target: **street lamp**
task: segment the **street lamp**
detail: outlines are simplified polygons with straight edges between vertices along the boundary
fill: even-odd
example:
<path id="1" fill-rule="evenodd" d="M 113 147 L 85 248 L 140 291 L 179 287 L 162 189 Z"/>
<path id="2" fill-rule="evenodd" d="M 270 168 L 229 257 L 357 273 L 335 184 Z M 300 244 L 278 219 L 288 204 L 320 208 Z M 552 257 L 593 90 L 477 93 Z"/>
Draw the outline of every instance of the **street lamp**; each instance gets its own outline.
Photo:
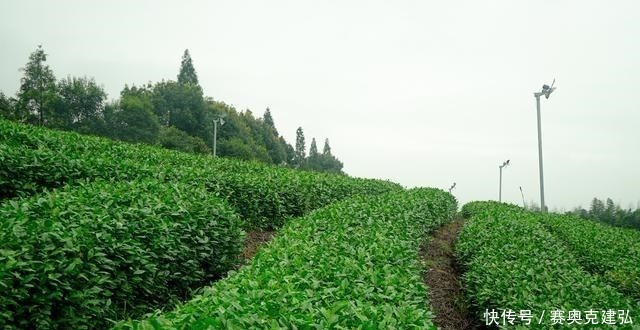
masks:
<path id="1" fill-rule="evenodd" d="M 535 92 L 534 95 L 536 99 L 537 111 L 537 118 L 538 140 L 539 162 L 540 191 L 541 207 L 541 211 L 546 214 L 546 209 L 544 197 L 544 191 L 543 168 L 542 143 L 541 132 L 541 125 L 540 102 L 540 96 L 544 95 L 547 100 L 551 94 L 556 88 L 552 86 L 555 84 L 555 78 L 550 86 L 544 84 L 540 92 Z"/>
<path id="2" fill-rule="evenodd" d="M 523 192 L 523 190 L 521 186 L 519 188 L 521 193 L 523 204 L 523 208 L 527 209 L 525 208 L 527 208 L 524 195 Z"/>
<path id="3" fill-rule="evenodd" d="M 451 193 L 451 192 L 456 186 L 456 184 L 455 181 L 449 189 L 449 193 Z"/>
<path id="4" fill-rule="evenodd" d="M 218 125 L 223 126 L 225 122 L 222 116 L 213 120 L 214 126 L 214 134 L 213 153 L 213 157 L 216 157 L 217 139 L 217 129 Z"/>
<path id="5" fill-rule="evenodd" d="M 499 202 L 501 202 L 501 198 L 502 182 L 502 169 L 510 164 L 510 160 L 506 160 L 503 164 L 499 166 L 500 176 L 499 193 Z"/>

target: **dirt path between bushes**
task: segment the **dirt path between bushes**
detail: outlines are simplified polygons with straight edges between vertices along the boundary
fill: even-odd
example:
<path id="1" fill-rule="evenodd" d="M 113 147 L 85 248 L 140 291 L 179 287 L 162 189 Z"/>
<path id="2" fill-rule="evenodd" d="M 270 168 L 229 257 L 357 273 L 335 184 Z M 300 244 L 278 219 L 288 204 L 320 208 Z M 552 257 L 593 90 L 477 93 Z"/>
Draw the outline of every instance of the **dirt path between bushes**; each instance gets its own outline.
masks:
<path id="1" fill-rule="evenodd" d="M 458 234 L 464 223 L 463 218 L 459 218 L 442 227 L 431 236 L 433 237 L 422 246 L 421 253 L 427 268 L 424 274 L 424 281 L 429 289 L 429 301 L 435 314 L 435 322 L 439 329 L 446 330 L 485 329 L 468 309 L 464 299 L 464 293 L 461 281 L 461 271 L 455 259 L 455 245 Z"/>
<path id="2" fill-rule="evenodd" d="M 277 231 L 248 231 L 245 241 L 245 246 L 242 252 L 241 257 L 241 261 L 244 263 L 248 262 L 250 259 L 254 257 L 261 247 L 272 239 L 276 232 Z"/>
<path id="3" fill-rule="evenodd" d="M 429 289 L 429 301 L 432 309 L 435 313 L 435 324 L 442 330 L 474 330 L 487 329 L 467 308 L 461 281 L 462 272 L 455 258 L 455 245 L 458 234 L 464 223 L 463 218 L 459 218 L 445 225 L 435 232 L 427 243 L 421 247 L 421 255 L 426 264 L 426 269 L 423 276 L 423 280 Z M 241 263 L 245 264 L 251 260 L 264 244 L 268 243 L 275 235 L 276 231 L 248 231 L 246 237 L 245 246 L 241 255 Z"/>

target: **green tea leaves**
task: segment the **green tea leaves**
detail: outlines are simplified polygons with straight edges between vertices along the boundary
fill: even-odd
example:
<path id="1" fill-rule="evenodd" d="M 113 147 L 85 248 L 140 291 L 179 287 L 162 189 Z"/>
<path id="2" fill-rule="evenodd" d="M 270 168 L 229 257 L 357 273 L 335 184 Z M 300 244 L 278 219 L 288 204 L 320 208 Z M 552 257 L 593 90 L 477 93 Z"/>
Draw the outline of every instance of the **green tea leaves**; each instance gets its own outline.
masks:
<path id="1" fill-rule="evenodd" d="M 304 217 L 289 220 L 276 237 L 246 266 L 236 273 L 206 289 L 203 294 L 165 314 L 156 314 L 147 320 L 126 322 L 118 325 L 118 329 L 152 329 L 156 327 L 185 329 L 189 328 L 292 329 L 435 329 L 428 307 L 419 255 L 420 242 L 423 237 L 450 219 L 456 210 L 456 203 L 452 196 L 442 191 L 433 189 L 418 189 L 407 192 L 400 192 L 346 200 L 317 210 Z"/>
<path id="2" fill-rule="evenodd" d="M 242 223 L 233 210 L 223 201 L 206 193 L 202 187 L 182 185 L 168 185 L 151 179 L 121 183 L 105 182 L 84 183 L 76 187 L 67 187 L 0 206 L 0 238 L 3 248 L 0 252 L 0 286 L 4 288 L 0 300 L 0 310 L 7 312 L 0 315 L 0 327 L 12 325 L 22 328 L 41 323 L 48 328 L 105 328 L 108 319 L 138 316 L 188 296 L 190 291 L 221 277 L 234 265 L 244 242 Z M 175 209 L 183 208 L 190 210 L 175 217 Z"/>

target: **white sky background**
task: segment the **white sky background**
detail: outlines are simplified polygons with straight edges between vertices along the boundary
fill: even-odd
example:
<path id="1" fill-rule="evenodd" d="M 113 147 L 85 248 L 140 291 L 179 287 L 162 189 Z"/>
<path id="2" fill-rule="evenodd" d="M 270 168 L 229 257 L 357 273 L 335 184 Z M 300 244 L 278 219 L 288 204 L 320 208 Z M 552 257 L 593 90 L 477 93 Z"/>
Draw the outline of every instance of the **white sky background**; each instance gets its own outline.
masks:
<path id="1" fill-rule="evenodd" d="M 556 78 L 557 91 L 548 100 L 542 99 L 543 138 L 546 200 L 549 207 L 568 209 L 580 204 L 587 206 L 592 197 L 610 197 L 624 207 L 635 206 L 640 197 L 640 1 L 208 1 L 19 1 L 0 2 L 0 91 L 13 96 L 29 55 L 42 43 L 56 77 L 87 75 L 103 85 L 110 98 L 116 98 L 125 83 L 138 84 L 176 78 L 182 53 L 188 47 L 206 95 L 260 115 L 270 106 L 278 130 L 294 145 L 296 127 L 303 126 L 308 147 L 313 136 L 320 144 L 328 136 L 334 154 L 344 162 L 346 172 L 355 176 L 389 179 L 407 186 L 432 186 L 446 189 L 455 181 L 454 193 L 461 202 L 498 198 L 498 165 L 509 158 L 512 165 L 504 169 L 503 200 L 521 204 L 520 185 L 527 201 L 539 201 L 536 114 L 533 93 Z"/>

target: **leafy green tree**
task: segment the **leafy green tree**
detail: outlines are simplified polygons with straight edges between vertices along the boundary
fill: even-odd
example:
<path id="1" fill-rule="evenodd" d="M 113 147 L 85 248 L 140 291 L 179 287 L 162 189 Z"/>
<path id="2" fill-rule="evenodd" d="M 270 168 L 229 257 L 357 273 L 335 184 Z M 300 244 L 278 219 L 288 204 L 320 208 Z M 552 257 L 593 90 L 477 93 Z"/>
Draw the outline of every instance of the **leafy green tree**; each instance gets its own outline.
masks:
<path id="1" fill-rule="evenodd" d="M 284 137 L 280 136 L 279 139 L 280 144 L 284 146 L 286 158 L 285 159 L 285 163 L 290 166 L 294 166 L 295 154 L 295 150 L 291 144 L 287 143 Z"/>
<path id="2" fill-rule="evenodd" d="M 125 84 L 125 86 L 121 92 L 120 93 L 120 97 L 131 96 L 135 96 L 140 97 L 147 98 L 151 100 L 153 96 L 153 88 L 154 86 L 150 83 L 146 84 L 148 85 L 143 85 L 139 87 L 132 85 L 130 88 L 129 86 Z"/>
<path id="3" fill-rule="evenodd" d="M 284 165 L 288 164 L 286 147 L 287 149 L 287 143 L 282 139 L 280 137 L 275 125 L 269 108 L 267 108 L 263 116 L 261 125 L 262 139 L 267 150 L 272 163 L 279 165 Z"/>
<path id="4" fill-rule="evenodd" d="M 254 159 L 254 151 L 249 144 L 245 143 L 240 137 L 232 137 L 221 141 L 218 145 L 218 149 L 221 155 L 228 157 L 238 158 L 240 159 L 249 160 Z"/>
<path id="5" fill-rule="evenodd" d="M 335 157 L 329 154 L 323 154 L 318 157 L 319 159 L 319 167 L 321 171 L 338 174 L 342 174 L 343 163 Z"/>
<path id="6" fill-rule="evenodd" d="M 305 145 L 305 139 L 303 129 L 299 126 L 296 132 L 296 143 L 295 150 L 294 163 L 296 167 L 303 167 L 306 156 Z"/>
<path id="7" fill-rule="evenodd" d="M 209 105 L 211 118 L 220 117 L 224 117 L 225 121 L 224 126 L 218 126 L 218 144 L 217 151 L 218 155 L 243 159 L 248 160 L 256 160 L 269 163 L 271 161 L 267 149 L 261 140 L 260 132 L 255 132 L 255 130 L 260 130 L 262 127 L 259 121 L 256 120 L 250 112 L 239 113 L 232 107 L 221 102 L 212 101 Z"/>
<path id="8" fill-rule="evenodd" d="M 103 88 L 97 85 L 94 79 L 89 79 L 85 77 L 80 78 L 76 77 L 68 77 L 58 83 L 59 104 L 56 107 L 54 118 L 58 127 L 86 132 L 91 132 L 93 123 L 102 115 L 104 108 L 104 102 L 107 96 Z"/>
<path id="9" fill-rule="evenodd" d="M 249 129 L 249 133 L 254 143 L 264 145 L 263 132 L 264 124 L 252 115 L 254 114 L 248 109 L 240 112 L 240 117 L 241 119 Z"/>
<path id="10" fill-rule="evenodd" d="M 591 206 L 589 212 L 589 216 L 594 219 L 601 219 L 604 214 L 605 207 L 603 202 L 597 198 L 594 198 L 591 203 Z"/>
<path id="11" fill-rule="evenodd" d="M 269 153 L 267 143 L 269 143 L 271 139 L 270 135 L 265 136 L 265 128 L 263 122 L 259 119 L 255 118 L 250 110 L 247 109 L 239 114 L 241 119 L 249 129 L 249 137 L 247 141 L 252 150 L 254 159 L 267 163 L 272 163 L 274 162 Z"/>
<path id="12" fill-rule="evenodd" d="M 21 121 L 26 121 L 43 125 L 47 124 L 49 117 L 53 111 L 53 106 L 56 101 L 56 80 L 53 72 L 46 63 L 47 55 L 40 44 L 37 49 L 29 56 L 29 60 L 25 67 L 20 70 L 24 73 L 17 96 L 18 101 L 17 106 L 17 119 Z"/>
<path id="13" fill-rule="evenodd" d="M 632 212 L 630 210 L 627 218 L 626 225 L 629 226 L 633 227 L 637 229 L 640 229 L 640 208 L 639 208 Z"/>
<path id="14" fill-rule="evenodd" d="M 153 86 L 152 95 L 153 110 L 160 120 L 160 123 L 166 126 L 173 126 L 182 131 L 192 136 L 200 137 L 204 141 L 212 141 L 212 136 L 211 119 L 207 115 L 207 107 L 203 97 L 202 91 L 198 86 L 191 84 L 182 84 L 172 81 L 163 81 Z"/>
<path id="15" fill-rule="evenodd" d="M 604 211 L 602 215 L 602 220 L 607 223 L 612 224 L 617 221 L 616 220 L 617 212 L 615 204 L 611 199 L 612 198 L 607 198 L 605 203 L 605 207 Z"/>
<path id="16" fill-rule="evenodd" d="M 185 49 L 182 59 L 179 73 L 177 77 L 178 83 L 183 84 L 188 84 L 199 85 L 197 75 L 188 49 Z"/>
<path id="17" fill-rule="evenodd" d="M 193 137 L 182 131 L 174 127 L 161 127 L 159 137 L 159 144 L 166 148 L 186 152 L 206 154 L 211 152 L 211 150 L 203 140 L 197 137 Z"/>
<path id="18" fill-rule="evenodd" d="M 6 97 L 5 94 L 0 91 L 0 118 L 6 118 L 4 119 L 14 120 L 16 119 L 15 108 L 16 101 L 14 98 Z"/>
<path id="19" fill-rule="evenodd" d="M 119 104 L 112 110 L 105 113 L 107 115 L 108 127 L 112 130 L 111 137 L 130 142 L 140 142 L 150 144 L 154 144 L 158 141 L 158 137 L 161 126 L 158 119 L 152 111 L 153 105 L 148 99 L 136 96 L 126 96 L 121 98 Z"/>

